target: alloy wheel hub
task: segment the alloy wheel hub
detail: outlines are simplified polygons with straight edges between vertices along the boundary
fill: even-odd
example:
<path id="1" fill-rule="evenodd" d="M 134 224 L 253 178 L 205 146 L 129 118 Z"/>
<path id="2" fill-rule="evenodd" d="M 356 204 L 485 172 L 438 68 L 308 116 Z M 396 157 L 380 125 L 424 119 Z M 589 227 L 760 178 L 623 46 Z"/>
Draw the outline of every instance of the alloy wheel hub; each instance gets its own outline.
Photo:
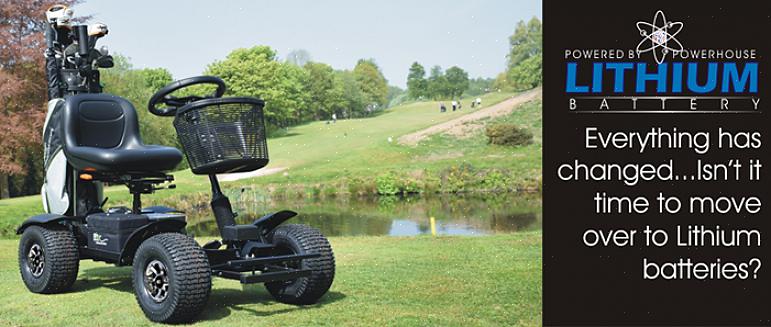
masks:
<path id="1" fill-rule="evenodd" d="M 168 295 L 169 287 L 169 281 L 167 267 L 159 260 L 152 260 L 147 266 L 145 272 L 144 285 L 145 283 L 145 289 L 147 293 L 154 301 L 159 303 L 165 300 Z"/>
<path id="2" fill-rule="evenodd" d="M 31 247 L 28 253 L 27 264 L 30 271 L 34 277 L 40 277 L 43 272 L 45 264 L 45 260 L 43 250 L 39 244 L 35 243 Z"/>

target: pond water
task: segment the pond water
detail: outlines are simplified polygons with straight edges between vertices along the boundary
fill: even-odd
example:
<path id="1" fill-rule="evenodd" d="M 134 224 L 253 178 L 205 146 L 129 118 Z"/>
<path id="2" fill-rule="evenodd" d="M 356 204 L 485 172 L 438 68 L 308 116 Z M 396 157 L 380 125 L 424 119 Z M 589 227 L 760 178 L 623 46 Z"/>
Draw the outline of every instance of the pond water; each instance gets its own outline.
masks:
<path id="1" fill-rule="evenodd" d="M 292 223 L 306 224 L 318 228 L 327 236 L 387 235 L 392 236 L 410 236 L 424 234 L 431 234 L 431 217 L 435 218 L 435 228 L 438 235 L 482 235 L 537 230 L 541 230 L 541 199 L 539 194 L 507 194 L 474 196 L 441 195 L 398 197 L 305 198 L 273 198 L 250 192 L 226 192 L 238 214 L 237 223 L 249 223 L 267 213 L 282 210 L 292 210 L 300 214 L 288 221 Z M 197 236 L 219 236 L 217 226 L 207 205 L 199 205 L 196 210 L 188 211 L 188 231 Z"/>

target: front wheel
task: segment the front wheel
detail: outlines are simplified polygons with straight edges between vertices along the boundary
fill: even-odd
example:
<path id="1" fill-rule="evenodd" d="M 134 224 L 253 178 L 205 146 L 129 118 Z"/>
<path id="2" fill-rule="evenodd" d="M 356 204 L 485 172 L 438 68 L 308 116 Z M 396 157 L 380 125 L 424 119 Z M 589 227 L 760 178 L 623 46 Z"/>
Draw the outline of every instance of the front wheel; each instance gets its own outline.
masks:
<path id="1" fill-rule="evenodd" d="M 76 237 L 69 229 L 51 229 L 40 226 L 31 226 L 26 229 L 21 238 L 19 249 L 19 266 L 22 279 L 29 290 L 35 293 L 41 293 L 50 294 L 64 292 L 72 286 L 77 277 L 79 266 L 79 256 Z"/>
<path id="2" fill-rule="evenodd" d="M 211 288 L 211 273 L 208 259 L 204 251 L 193 239 L 185 235 L 177 233 L 164 233 L 153 236 L 142 242 L 136 252 L 133 263 L 133 284 L 137 301 L 147 317 L 154 322 L 172 323 L 189 322 L 202 311 L 208 299 Z"/>
<path id="3" fill-rule="evenodd" d="M 308 269 L 312 271 L 310 276 L 288 281 L 283 281 L 267 283 L 265 285 L 270 294 L 279 302 L 290 304 L 304 305 L 316 303 L 328 290 L 333 282 L 335 271 L 335 261 L 331 246 L 326 238 L 317 229 L 303 225 L 284 225 L 275 229 L 270 238 L 271 242 L 278 250 L 280 254 L 320 254 L 320 257 L 302 260 L 298 266 L 292 268 Z"/>

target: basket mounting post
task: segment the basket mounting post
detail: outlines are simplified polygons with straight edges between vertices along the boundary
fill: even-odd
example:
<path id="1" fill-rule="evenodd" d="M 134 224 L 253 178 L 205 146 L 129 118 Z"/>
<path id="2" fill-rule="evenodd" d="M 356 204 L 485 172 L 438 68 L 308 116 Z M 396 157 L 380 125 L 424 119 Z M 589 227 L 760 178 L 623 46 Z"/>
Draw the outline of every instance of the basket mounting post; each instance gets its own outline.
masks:
<path id="1" fill-rule="evenodd" d="M 212 189 L 212 197 L 211 206 L 221 235 L 226 226 L 232 226 L 236 225 L 235 220 L 235 215 L 233 212 L 231 204 L 228 198 L 222 193 L 216 174 L 209 174 L 209 177 Z"/>
<path id="2" fill-rule="evenodd" d="M 224 196 L 221 191 L 221 189 L 216 174 L 209 174 L 210 183 L 211 185 L 213 198 L 219 195 Z"/>

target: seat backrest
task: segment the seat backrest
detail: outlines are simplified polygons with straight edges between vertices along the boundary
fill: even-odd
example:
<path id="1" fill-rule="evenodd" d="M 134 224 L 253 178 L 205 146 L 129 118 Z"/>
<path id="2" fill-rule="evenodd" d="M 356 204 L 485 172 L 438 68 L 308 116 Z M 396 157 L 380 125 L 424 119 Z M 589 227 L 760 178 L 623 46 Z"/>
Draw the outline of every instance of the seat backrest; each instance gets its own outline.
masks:
<path id="1" fill-rule="evenodd" d="M 62 120 L 65 146 L 83 146 L 103 148 L 121 148 L 133 143 L 141 144 L 137 114 L 132 104 L 127 100 L 117 96 L 106 94 L 80 94 L 66 98 Z"/>

